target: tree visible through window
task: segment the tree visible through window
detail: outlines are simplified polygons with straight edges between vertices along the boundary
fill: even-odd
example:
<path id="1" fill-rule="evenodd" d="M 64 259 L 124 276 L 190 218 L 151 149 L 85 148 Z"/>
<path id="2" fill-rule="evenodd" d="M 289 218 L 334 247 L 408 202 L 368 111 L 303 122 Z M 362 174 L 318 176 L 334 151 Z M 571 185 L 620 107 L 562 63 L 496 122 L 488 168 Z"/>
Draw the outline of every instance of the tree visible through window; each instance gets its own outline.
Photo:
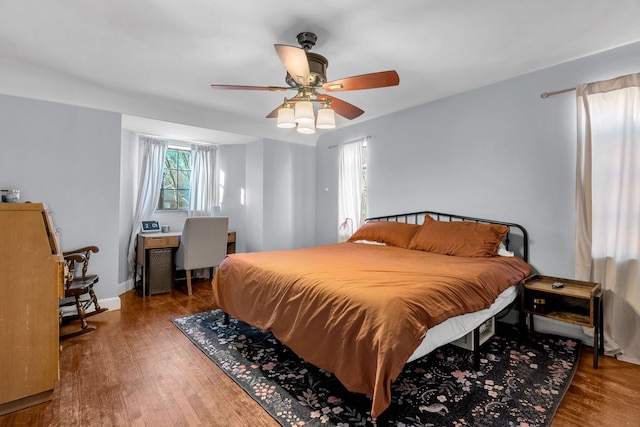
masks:
<path id="1" fill-rule="evenodd" d="M 157 209 L 162 210 L 180 210 L 189 208 L 190 192 L 190 178 L 191 172 L 190 168 L 191 154 L 190 150 L 185 150 L 169 148 L 166 153 L 163 176 L 162 186 L 158 203 Z"/>

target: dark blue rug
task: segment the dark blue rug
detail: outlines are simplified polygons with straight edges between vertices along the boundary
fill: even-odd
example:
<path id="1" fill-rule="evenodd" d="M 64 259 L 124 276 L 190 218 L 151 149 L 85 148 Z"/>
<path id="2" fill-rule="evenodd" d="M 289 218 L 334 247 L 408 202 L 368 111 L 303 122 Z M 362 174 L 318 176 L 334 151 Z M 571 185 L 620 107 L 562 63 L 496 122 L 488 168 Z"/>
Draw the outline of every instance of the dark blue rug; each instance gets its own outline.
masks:
<path id="1" fill-rule="evenodd" d="M 275 337 L 233 319 L 225 326 L 222 311 L 210 311 L 171 320 L 180 330 L 283 426 L 433 426 L 509 426 L 532 427 L 549 425 L 571 381 L 579 361 L 580 343 L 564 337 L 541 334 L 522 334 L 513 326 L 498 323 L 497 334 L 482 347 L 480 370 L 474 372 L 471 352 L 451 345 L 447 345 L 420 359 L 408 364 L 392 386 L 393 403 L 378 420 L 370 417 L 370 400 L 364 395 L 348 392 L 333 375 L 302 360 L 290 351 L 278 352 Z"/>

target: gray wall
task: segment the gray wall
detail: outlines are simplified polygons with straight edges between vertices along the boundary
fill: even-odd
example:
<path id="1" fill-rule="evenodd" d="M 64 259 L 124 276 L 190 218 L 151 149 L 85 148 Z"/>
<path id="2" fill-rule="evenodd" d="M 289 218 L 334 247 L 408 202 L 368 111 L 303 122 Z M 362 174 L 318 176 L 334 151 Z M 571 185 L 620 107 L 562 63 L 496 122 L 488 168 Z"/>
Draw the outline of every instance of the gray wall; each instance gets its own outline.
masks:
<path id="1" fill-rule="evenodd" d="M 425 210 L 434 210 L 521 223 L 530 232 L 531 264 L 544 274 L 566 277 L 574 276 L 575 140 L 576 136 L 575 91 L 545 99 L 540 98 L 541 93 L 640 71 L 640 43 L 571 62 L 454 96 L 323 135 L 317 145 L 317 243 L 335 242 L 338 224 L 337 203 L 337 172 L 338 150 L 327 147 L 370 134 L 368 174 L 369 216 Z"/>
<path id="2" fill-rule="evenodd" d="M 522 223 L 531 233 L 531 263 L 543 274 L 573 277 L 575 148 L 575 104 L 573 92 L 542 100 L 539 93 L 640 71 L 640 42 L 544 70 L 377 119 L 329 132 L 321 136 L 317 148 L 264 139 L 247 145 L 219 149 L 220 166 L 227 169 L 227 192 L 221 213 L 230 215 L 232 227 L 238 231 L 239 250 L 272 250 L 329 243 L 337 241 L 337 150 L 327 146 L 368 135 L 372 137 L 369 150 L 370 216 L 425 209 L 439 210 Z M 102 249 L 92 262 L 93 269 L 101 275 L 98 297 L 119 307 L 118 294 L 125 290 L 126 270 L 125 246 L 132 226 L 133 201 L 137 193 L 138 148 L 132 133 L 121 130 L 120 114 L 48 102 L 0 95 L 0 130 L 2 137 L 0 187 L 22 189 L 22 200 L 45 201 L 54 212 L 55 225 L 63 229 L 63 250 L 94 243 Z M 239 203 L 239 188 L 246 189 L 246 205 Z"/>
<path id="3" fill-rule="evenodd" d="M 247 251 L 256 251 L 290 249 L 315 245 L 315 148 L 274 140 L 266 139 L 248 144 L 246 168 L 247 198 L 246 212 L 247 224 Z"/>
<path id="4" fill-rule="evenodd" d="M 53 221 L 62 231 L 61 240 L 62 250 L 69 250 L 88 245 L 97 245 L 101 251 L 92 257 L 90 269 L 100 275 L 100 285 L 95 288 L 98 296 L 109 307 L 119 308 L 118 284 L 119 247 L 117 238 L 119 231 L 121 123 L 119 114 L 15 97 L 0 95 L 0 134 L 2 138 L 2 166 L 0 170 L 0 187 L 21 189 L 21 201 L 44 202 L 53 213 Z M 2 286 L 7 285 L 8 278 L 2 277 Z"/>
<path id="5" fill-rule="evenodd" d="M 338 223 L 337 184 L 338 150 L 327 147 L 370 134 L 368 174 L 369 216 L 425 210 L 432 210 L 516 222 L 526 227 L 530 235 L 530 263 L 541 274 L 574 278 L 575 174 L 576 131 L 575 91 L 544 99 L 539 98 L 542 92 L 574 87 L 580 84 L 640 72 L 640 42 L 444 99 L 323 135 L 317 144 L 317 242 L 322 244 L 336 241 Z M 570 335 L 588 342 L 580 328 L 542 318 L 536 325 L 537 329 Z"/>
<path id="6" fill-rule="evenodd" d="M 246 198 L 247 187 L 246 164 L 246 144 L 221 145 L 218 150 L 218 164 L 219 168 L 225 175 L 224 197 L 221 204 L 221 215 L 229 217 L 229 230 L 236 230 L 236 252 L 246 252 L 247 233 L 246 214 L 246 200 L 244 205 L 241 200 L 241 194 L 244 189 Z"/>

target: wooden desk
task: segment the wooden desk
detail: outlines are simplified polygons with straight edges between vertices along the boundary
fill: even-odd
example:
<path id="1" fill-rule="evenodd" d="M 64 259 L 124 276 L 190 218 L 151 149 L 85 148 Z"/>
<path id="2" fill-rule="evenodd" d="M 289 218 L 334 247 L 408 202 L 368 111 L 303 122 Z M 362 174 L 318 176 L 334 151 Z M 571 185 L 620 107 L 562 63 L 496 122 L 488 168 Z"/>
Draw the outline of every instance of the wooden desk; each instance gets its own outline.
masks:
<path id="1" fill-rule="evenodd" d="M 152 283 L 146 283 L 152 281 L 154 277 L 164 277 L 169 285 L 159 286 L 160 292 L 155 292 L 156 293 L 168 292 L 174 280 L 175 266 L 174 254 L 180 244 L 181 232 L 171 232 L 167 233 L 157 232 L 152 233 L 139 233 L 137 238 L 136 261 L 136 271 L 134 275 L 134 283 L 137 288 L 137 266 L 140 266 L 141 270 L 142 296 L 146 296 L 147 292 L 147 285 L 149 285 L 151 292 Z M 149 262 L 149 251 L 154 249 L 172 249 L 170 257 L 170 261 L 165 260 L 159 263 Z M 227 254 L 235 253 L 236 231 L 229 231 L 227 237 Z"/>

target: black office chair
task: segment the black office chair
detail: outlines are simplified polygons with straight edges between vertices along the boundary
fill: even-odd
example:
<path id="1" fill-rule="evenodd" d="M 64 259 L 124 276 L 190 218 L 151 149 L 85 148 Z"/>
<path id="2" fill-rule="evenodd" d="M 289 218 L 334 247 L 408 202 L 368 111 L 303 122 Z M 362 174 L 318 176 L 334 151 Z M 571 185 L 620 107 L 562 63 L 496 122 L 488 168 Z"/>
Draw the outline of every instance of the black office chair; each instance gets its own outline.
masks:
<path id="1" fill-rule="evenodd" d="M 59 304 L 60 310 L 60 324 L 67 324 L 76 320 L 80 320 L 80 329 L 60 335 L 60 339 L 65 339 L 80 335 L 95 330 L 96 326 L 89 326 L 85 318 L 107 311 L 109 309 L 100 307 L 95 293 L 93 287 L 99 280 L 98 274 L 87 274 L 91 253 L 96 253 L 100 250 L 95 245 L 82 248 L 65 252 L 63 254 L 67 267 L 65 278 L 64 298 L 60 300 Z M 76 313 L 65 314 L 64 307 L 70 307 L 75 305 Z M 79 272 L 78 272 L 80 264 L 83 265 Z M 87 310 L 93 306 L 93 309 Z"/>

